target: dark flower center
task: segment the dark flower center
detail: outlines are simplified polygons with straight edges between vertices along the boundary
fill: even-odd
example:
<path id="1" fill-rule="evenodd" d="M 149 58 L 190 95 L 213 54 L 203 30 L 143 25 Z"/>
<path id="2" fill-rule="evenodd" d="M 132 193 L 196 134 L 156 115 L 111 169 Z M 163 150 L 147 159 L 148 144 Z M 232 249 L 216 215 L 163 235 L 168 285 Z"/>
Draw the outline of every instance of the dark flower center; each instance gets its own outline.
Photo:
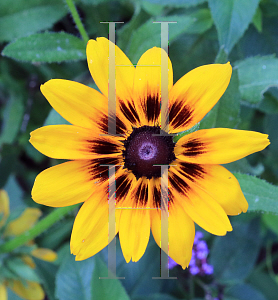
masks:
<path id="1" fill-rule="evenodd" d="M 125 149 L 123 153 L 125 163 L 125 167 L 133 172 L 133 173 L 137 178 L 145 176 L 149 179 L 153 177 L 161 177 L 161 169 L 160 165 L 169 165 L 174 159 L 175 161 L 174 148 L 175 144 L 174 144 L 172 136 L 165 133 L 165 135 L 160 135 L 160 127 L 156 126 L 143 126 L 138 128 L 134 128 L 132 133 L 130 135 L 124 142 Z"/>

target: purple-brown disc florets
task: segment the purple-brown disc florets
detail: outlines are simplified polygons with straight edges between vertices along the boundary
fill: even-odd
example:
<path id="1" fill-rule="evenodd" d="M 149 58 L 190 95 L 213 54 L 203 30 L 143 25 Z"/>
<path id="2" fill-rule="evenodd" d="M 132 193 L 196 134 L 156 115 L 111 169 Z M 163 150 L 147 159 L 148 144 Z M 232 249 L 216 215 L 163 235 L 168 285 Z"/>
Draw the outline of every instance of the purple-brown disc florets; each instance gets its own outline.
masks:
<path id="1" fill-rule="evenodd" d="M 166 132 L 161 133 L 160 127 L 156 126 L 143 126 L 138 128 L 134 128 L 132 133 L 130 135 L 124 142 L 125 149 L 123 152 L 125 167 L 133 172 L 134 175 L 138 178 L 144 176 L 149 179 L 153 177 L 161 177 L 161 167 L 158 165 L 168 165 L 175 160 L 174 149 L 175 144 L 171 135 L 166 134 Z"/>

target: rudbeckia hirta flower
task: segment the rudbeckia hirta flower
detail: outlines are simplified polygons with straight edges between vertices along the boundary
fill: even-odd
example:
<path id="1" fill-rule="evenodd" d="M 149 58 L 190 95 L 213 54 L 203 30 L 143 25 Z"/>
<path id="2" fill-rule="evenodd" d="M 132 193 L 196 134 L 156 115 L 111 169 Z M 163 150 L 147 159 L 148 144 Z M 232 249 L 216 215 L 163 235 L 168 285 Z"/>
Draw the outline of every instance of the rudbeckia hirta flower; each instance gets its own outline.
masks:
<path id="1" fill-rule="evenodd" d="M 1 264 L 2 276 L 0 276 L 0 300 L 7 300 L 8 298 L 7 288 L 9 288 L 23 299 L 32 300 L 42 300 L 46 297 L 43 289 L 39 282 L 39 278 L 35 275 L 37 274 L 31 269 L 35 269 L 36 265 L 32 257 L 38 258 L 42 260 L 52 262 L 56 260 L 57 255 L 53 250 L 45 248 L 37 248 L 33 241 L 27 243 L 30 248 L 30 253 L 26 252 L 26 248 L 21 254 L 20 249 L 17 249 L 16 253 L 10 253 L 4 257 Z M 8 222 L 8 218 L 10 214 L 9 199 L 7 192 L 4 190 L 0 190 L 0 228 L 2 235 L 0 238 L 2 244 L 6 240 L 21 234 L 33 227 L 33 226 L 41 215 L 41 211 L 36 208 L 26 208 L 20 216 L 14 220 Z M 37 281 L 30 280 L 32 278 Z"/>
<path id="2" fill-rule="evenodd" d="M 73 226 L 70 247 L 77 260 L 82 260 L 94 255 L 108 244 L 108 165 L 116 166 L 115 178 L 116 192 L 116 234 L 118 233 L 123 254 L 127 262 L 139 260 L 145 252 L 151 231 L 157 244 L 161 245 L 161 169 L 160 165 L 168 165 L 169 217 L 169 249 L 163 249 L 170 257 L 184 268 L 189 265 L 195 233 L 194 222 L 214 235 L 223 235 L 232 230 L 228 215 L 236 215 L 247 210 L 248 205 L 236 179 L 230 172 L 220 165 L 234 161 L 265 148 L 269 143 L 267 135 L 255 132 L 218 128 L 197 131 L 183 136 L 175 143 L 172 135 L 190 129 L 204 117 L 218 101 L 228 86 L 232 71 L 230 64 L 215 64 L 198 67 L 185 75 L 173 85 L 173 74 L 171 62 L 168 57 L 168 83 L 169 105 L 168 117 L 169 121 L 169 132 L 159 135 L 166 128 L 161 128 L 161 48 L 151 48 L 143 54 L 135 68 L 123 52 L 116 45 L 115 49 L 116 81 L 116 113 L 108 115 L 109 41 L 104 38 L 88 41 L 87 54 L 89 70 L 100 92 L 76 82 L 54 79 L 41 86 L 41 91 L 55 110 L 73 125 L 58 125 L 42 127 L 32 132 L 30 141 L 34 147 L 45 155 L 57 159 L 68 159 L 69 161 L 47 169 L 37 176 L 32 192 L 33 199 L 38 203 L 55 207 L 69 206 L 77 203 L 84 202 L 78 213 Z M 116 135 L 109 135 L 108 130 L 108 120 L 116 122 Z"/>

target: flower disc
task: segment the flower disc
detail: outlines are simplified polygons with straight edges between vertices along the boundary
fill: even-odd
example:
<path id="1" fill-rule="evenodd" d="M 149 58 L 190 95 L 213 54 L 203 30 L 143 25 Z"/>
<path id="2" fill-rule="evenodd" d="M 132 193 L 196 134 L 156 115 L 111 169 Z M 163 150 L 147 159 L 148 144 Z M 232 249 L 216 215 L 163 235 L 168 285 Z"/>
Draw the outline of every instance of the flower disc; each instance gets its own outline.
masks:
<path id="1" fill-rule="evenodd" d="M 165 132 L 161 133 L 160 127 L 154 126 L 143 126 L 138 128 L 134 128 L 131 134 L 124 142 L 125 149 L 123 152 L 125 164 L 125 167 L 133 172 L 134 175 L 138 178 L 144 176 L 149 179 L 153 177 L 161 177 L 161 169 L 160 165 L 168 165 L 175 159 L 174 150 L 174 146 L 173 137 Z"/>

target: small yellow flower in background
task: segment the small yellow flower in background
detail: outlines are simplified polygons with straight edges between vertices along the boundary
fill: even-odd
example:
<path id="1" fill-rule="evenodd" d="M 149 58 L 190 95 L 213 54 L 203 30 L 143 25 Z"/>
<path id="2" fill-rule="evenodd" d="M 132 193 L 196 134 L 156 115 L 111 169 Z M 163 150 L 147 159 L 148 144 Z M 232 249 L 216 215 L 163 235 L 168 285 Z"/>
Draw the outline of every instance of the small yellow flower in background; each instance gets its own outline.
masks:
<path id="1" fill-rule="evenodd" d="M 41 211 L 36 208 L 26 208 L 18 218 L 12 221 L 7 223 L 10 212 L 8 195 L 5 190 L 0 190 L 0 230 L 2 227 L 3 235 L 3 239 L 8 239 L 21 234 L 33 227 L 41 215 Z M 29 281 L 22 277 L 14 278 L 16 271 L 12 269 L 13 277 L 5 278 L 0 277 L 0 300 L 7 300 L 7 287 L 22 298 L 29 300 L 42 300 L 45 298 L 45 294 L 41 285 L 37 282 Z M 35 268 L 35 263 L 31 256 L 47 261 L 52 262 L 56 260 L 57 254 L 50 249 L 40 248 L 34 248 L 36 247 L 33 241 L 32 241 L 27 244 L 34 249 L 30 251 L 30 256 L 29 254 L 17 252 L 16 254 L 10 253 L 7 257 L 6 255 L 2 263 L 1 268 L 5 268 L 9 269 L 9 261 L 17 260 L 21 265 L 22 263 L 33 269 Z"/>
<path id="2" fill-rule="evenodd" d="M 87 59 L 90 72 L 100 92 L 76 82 L 58 79 L 50 80 L 41 86 L 41 91 L 55 110 L 73 125 L 57 125 L 42 127 L 32 132 L 30 141 L 34 147 L 45 155 L 57 159 L 68 159 L 69 161 L 45 170 L 37 176 L 32 192 L 33 199 L 38 203 L 54 207 L 62 207 L 84 202 L 75 220 L 71 237 L 71 252 L 76 256 L 76 260 L 82 260 L 94 255 L 105 247 L 108 243 L 108 169 L 105 165 L 116 165 L 116 229 L 126 261 L 138 261 L 144 253 L 147 246 L 151 230 L 157 244 L 161 245 L 161 212 L 160 208 L 161 196 L 161 169 L 157 165 L 170 165 L 168 172 L 169 180 L 169 250 L 169 256 L 184 268 L 188 266 L 191 257 L 196 223 L 209 232 L 216 235 L 224 235 L 233 229 L 227 216 L 247 212 L 248 204 L 234 175 L 220 165 L 235 161 L 255 152 L 263 150 L 269 143 L 267 135 L 248 131 L 218 128 L 197 131 L 184 136 L 175 143 L 172 135 L 159 136 L 161 128 L 161 67 L 161 48 L 152 48 L 144 53 L 135 67 L 121 50 L 116 46 L 116 86 L 117 106 L 116 115 L 108 115 L 109 40 L 103 38 L 88 41 L 87 50 Z M 170 58 L 168 60 L 169 116 L 163 116 L 169 118 L 169 133 L 173 134 L 190 129 L 208 113 L 224 93 L 230 81 L 232 70 L 230 63 L 206 65 L 197 68 L 185 75 L 173 85 L 173 73 Z M 108 119 L 116 122 L 116 136 L 108 135 Z M 120 209 L 122 208 L 141 208 L 139 209 Z"/>

